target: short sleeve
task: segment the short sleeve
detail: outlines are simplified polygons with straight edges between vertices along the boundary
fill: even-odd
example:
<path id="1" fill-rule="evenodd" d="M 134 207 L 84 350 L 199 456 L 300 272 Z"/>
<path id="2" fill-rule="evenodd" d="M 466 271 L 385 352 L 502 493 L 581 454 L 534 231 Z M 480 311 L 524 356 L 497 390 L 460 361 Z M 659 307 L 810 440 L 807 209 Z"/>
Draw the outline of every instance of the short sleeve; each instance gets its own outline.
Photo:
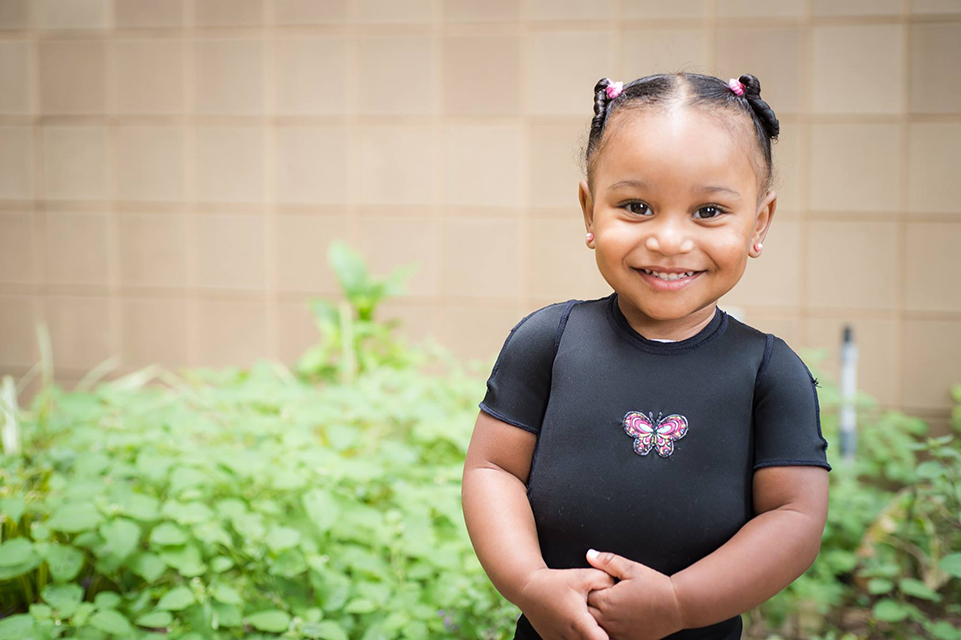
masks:
<path id="1" fill-rule="evenodd" d="M 527 315 L 514 326 L 507 337 L 496 360 L 487 383 L 486 395 L 478 405 L 483 411 L 504 422 L 537 434 L 540 430 L 550 394 L 554 356 L 567 318 L 574 301 L 556 303 L 539 309 Z"/>
<path id="2" fill-rule="evenodd" d="M 765 350 L 756 381 L 753 412 L 754 424 L 755 459 L 754 469 L 770 466 L 813 465 L 832 470 L 825 453 L 828 445 L 821 432 L 819 403 L 816 382 L 807 366 L 785 341 L 768 333 Z"/>

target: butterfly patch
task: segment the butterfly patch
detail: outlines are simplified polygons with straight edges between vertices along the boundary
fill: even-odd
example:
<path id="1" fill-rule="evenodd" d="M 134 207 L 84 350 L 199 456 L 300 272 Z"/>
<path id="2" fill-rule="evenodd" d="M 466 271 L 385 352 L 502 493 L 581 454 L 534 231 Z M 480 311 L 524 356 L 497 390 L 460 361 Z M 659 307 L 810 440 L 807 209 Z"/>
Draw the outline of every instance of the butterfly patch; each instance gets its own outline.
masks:
<path id="1" fill-rule="evenodd" d="M 674 442 L 684 437 L 688 431 L 688 421 L 684 416 L 677 414 L 671 414 L 665 417 L 660 411 L 655 421 L 652 411 L 647 414 L 635 411 L 630 411 L 624 416 L 623 426 L 626 433 L 635 438 L 634 443 L 634 451 L 641 456 L 647 455 L 654 448 L 661 457 L 669 457 L 674 452 Z"/>

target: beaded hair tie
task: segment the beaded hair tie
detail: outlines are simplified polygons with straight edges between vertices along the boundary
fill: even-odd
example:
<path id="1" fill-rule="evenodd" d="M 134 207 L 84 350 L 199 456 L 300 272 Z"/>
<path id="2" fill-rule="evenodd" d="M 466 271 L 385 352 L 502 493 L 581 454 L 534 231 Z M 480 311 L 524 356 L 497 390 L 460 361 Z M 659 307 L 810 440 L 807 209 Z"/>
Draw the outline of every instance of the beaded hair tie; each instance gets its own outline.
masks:
<path id="1" fill-rule="evenodd" d="M 744 96 L 745 91 L 743 83 L 736 79 L 731 78 L 728 84 L 729 88 L 735 93 L 740 96 Z"/>
<path id="2" fill-rule="evenodd" d="M 609 99 L 615 98 L 622 93 L 623 89 L 623 82 L 620 81 L 609 84 L 606 88 L 606 94 Z M 610 77 L 606 79 L 610 81 Z"/>

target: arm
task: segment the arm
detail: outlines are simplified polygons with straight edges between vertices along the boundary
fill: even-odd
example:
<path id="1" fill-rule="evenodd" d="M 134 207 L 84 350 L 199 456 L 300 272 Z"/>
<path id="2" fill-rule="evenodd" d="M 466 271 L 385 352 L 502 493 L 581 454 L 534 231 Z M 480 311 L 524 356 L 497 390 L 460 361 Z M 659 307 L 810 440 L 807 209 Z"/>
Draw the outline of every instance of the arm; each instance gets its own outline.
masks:
<path id="1" fill-rule="evenodd" d="M 711 625 L 740 614 L 764 602 L 782 590 L 806 571 L 817 557 L 827 516 L 828 500 L 828 470 L 815 466 L 771 466 L 758 469 L 753 476 L 753 493 L 756 515 L 722 546 L 696 563 L 671 576 L 683 622 L 683 628 L 695 628 Z"/>
<path id="2" fill-rule="evenodd" d="M 529 431 L 507 424 L 481 411 L 478 416 L 467 454 L 462 482 L 462 501 L 466 526 L 477 557 L 497 590 L 509 601 L 519 606 L 520 594 L 531 572 L 547 567 L 541 554 L 531 507 L 528 500 L 526 486 L 537 436 Z"/>

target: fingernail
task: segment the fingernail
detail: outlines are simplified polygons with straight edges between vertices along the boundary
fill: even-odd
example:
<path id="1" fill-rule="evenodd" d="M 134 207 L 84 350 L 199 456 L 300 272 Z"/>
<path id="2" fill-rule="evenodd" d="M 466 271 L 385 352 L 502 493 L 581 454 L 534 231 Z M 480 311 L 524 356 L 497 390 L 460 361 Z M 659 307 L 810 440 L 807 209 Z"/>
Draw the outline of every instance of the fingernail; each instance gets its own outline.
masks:
<path id="1" fill-rule="evenodd" d="M 596 550 L 592 549 L 588 549 L 587 556 L 591 559 L 596 559 L 599 554 Z"/>

